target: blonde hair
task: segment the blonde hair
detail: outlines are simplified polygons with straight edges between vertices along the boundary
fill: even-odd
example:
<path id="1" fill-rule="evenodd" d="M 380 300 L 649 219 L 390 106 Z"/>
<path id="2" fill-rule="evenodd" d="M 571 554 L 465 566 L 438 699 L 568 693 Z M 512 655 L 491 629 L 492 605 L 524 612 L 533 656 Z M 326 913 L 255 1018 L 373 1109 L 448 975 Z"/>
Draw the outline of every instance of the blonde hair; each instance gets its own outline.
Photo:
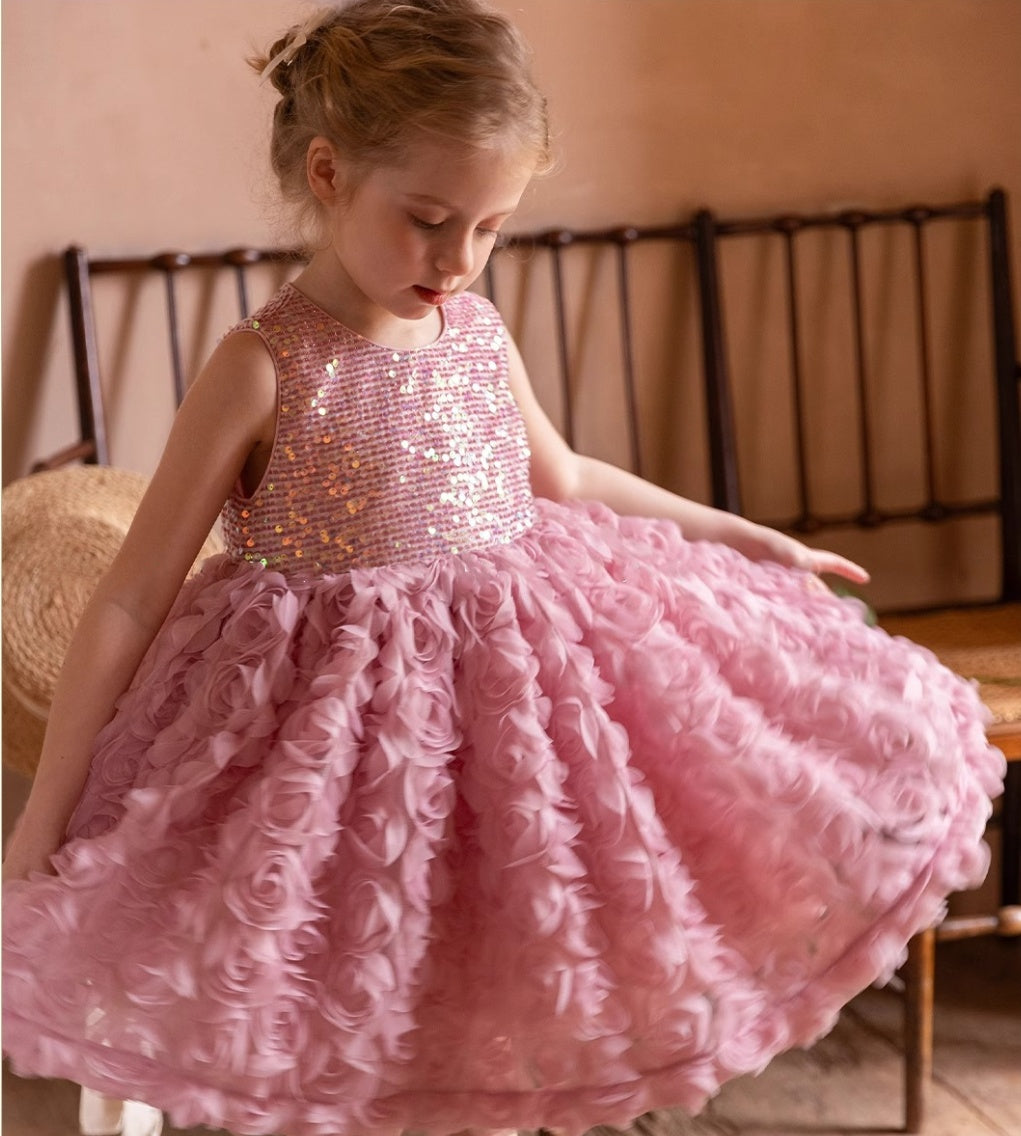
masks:
<path id="1" fill-rule="evenodd" d="M 546 102 L 530 75 L 530 54 L 524 40 L 508 20 L 474 0 L 357 0 L 323 10 L 304 23 L 291 28 L 264 56 L 250 60 L 253 67 L 271 80 L 281 97 L 274 112 L 270 159 L 286 201 L 298 207 L 305 221 L 317 217 L 317 204 L 306 181 L 306 156 L 311 140 L 320 135 L 331 142 L 354 173 L 355 181 L 375 166 L 398 164 L 412 142 L 424 132 L 449 140 L 483 148 L 513 143 L 535 158 L 537 174 L 552 166 Z"/>

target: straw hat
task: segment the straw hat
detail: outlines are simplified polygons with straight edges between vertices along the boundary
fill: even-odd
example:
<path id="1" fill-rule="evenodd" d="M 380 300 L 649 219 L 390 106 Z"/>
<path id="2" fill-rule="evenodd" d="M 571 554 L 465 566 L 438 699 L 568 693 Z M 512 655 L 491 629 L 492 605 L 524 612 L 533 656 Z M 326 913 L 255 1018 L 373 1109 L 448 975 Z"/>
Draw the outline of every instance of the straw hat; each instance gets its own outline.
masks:
<path id="1" fill-rule="evenodd" d="M 3 762 L 7 766 L 29 777 L 35 773 L 53 691 L 73 632 L 92 593 L 120 547 L 149 481 L 141 474 L 91 464 L 35 474 L 8 485 L 2 491 L 2 642 L 3 648 L 2 695 Z M 222 541 L 210 533 L 198 560 L 222 550 Z"/>

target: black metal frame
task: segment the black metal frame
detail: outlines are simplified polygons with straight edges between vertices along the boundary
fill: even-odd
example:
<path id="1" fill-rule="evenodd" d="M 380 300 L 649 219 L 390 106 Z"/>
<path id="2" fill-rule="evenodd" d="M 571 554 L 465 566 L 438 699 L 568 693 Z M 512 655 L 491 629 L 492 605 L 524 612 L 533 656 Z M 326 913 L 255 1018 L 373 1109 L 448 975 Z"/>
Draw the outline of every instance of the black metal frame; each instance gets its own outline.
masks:
<path id="1" fill-rule="evenodd" d="M 637 227 L 631 226 L 589 230 L 554 229 L 536 233 L 513 235 L 501 242 L 501 249 L 522 253 L 544 250 L 548 253 L 552 284 L 556 340 L 555 347 L 561 396 L 565 411 L 563 434 L 569 445 L 575 446 L 575 432 L 571 378 L 572 373 L 567 322 L 568 300 L 564 267 L 565 251 L 570 248 L 604 246 L 615 250 L 616 268 L 617 318 L 620 330 L 621 360 L 627 421 L 625 425 L 633 472 L 643 475 L 642 448 L 638 425 L 637 384 L 632 311 L 632 271 L 629 253 L 636 244 L 653 242 L 670 245 L 691 246 L 694 240 L 694 226 L 690 223 L 673 225 Z M 485 270 L 484 283 L 486 294 L 499 307 L 499 301 L 494 264 L 492 259 Z"/>
<path id="2" fill-rule="evenodd" d="M 33 465 L 33 472 L 56 467 L 77 460 L 92 464 L 110 464 L 110 458 L 92 290 L 92 277 L 99 275 L 127 275 L 157 272 L 164 277 L 169 351 L 177 406 L 183 399 L 187 384 L 182 357 L 177 301 L 176 278 L 180 272 L 191 269 L 231 269 L 235 275 L 239 318 L 246 318 L 250 311 L 247 270 L 255 265 L 267 263 L 296 263 L 302 258 L 294 250 L 237 248 L 219 252 L 193 255 L 179 252 L 166 252 L 147 257 L 91 258 L 83 247 L 70 246 L 63 255 L 64 271 L 67 282 L 81 441 Z"/>
<path id="3" fill-rule="evenodd" d="M 506 249 L 548 253 L 555 311 L 555 352 L 565 413 L 564 432 L 569 444 L 575 443 L 564 265 L 565 250 L 580 246 L 603 246 L 615 249 L 617 303 L 631 468 L 642 474 L 642 448 L 638 425 L 630 252 L 640 242 L 665 242 L 686 246 L 694 252 L 700 310 L 707 443 L 712 504 L 730 511 L 742 512 L 731 378 L 726 347 L 725 301 L 719 254 L 721 242 L 733 237 L 759 234 L 781 238 L 784 242 L 796 436 L 799 504 L 797 515 L 775 523 L 804 535 L 835 526 L 871 527 L 911 519 L 934 523 L 964 515 L 996 512 L 1001 518 L 1002 599 L 1021 600 L 1021 429 L 1006 193 L 996 188 L 980 201 L 876 211 L 848 210 L 831 213 L 789 213 L 733 220 L 719 219 L 709 210 L 700 210 L 691 221 L 673 225 L 576 231 L 563 228 L 509 237 Z M 960 503 L 938 499 L 933 465 L 933 431 L 929 402 L 930 377 L 924 228 L 953 218 L 985 223 L 991 288 L 991 328 L 995 365 L 1000 493 L 995 499 Z M 863 340 L 863 289 L 859 236 L 865 226 L 908 225 L 914 236 L 920 370 L 924 424 L 927 500 L 916 509 L 884 510 L 876 505 Z M 845 231 L 850 265 L 852 318 L 855 335 L 862 482 L 860 509 L 840 516 L 823 516 L 811 509 L 805 442 L 807 432 L 802 397 L 805 380 L 799 365 L 800 318 L 797 297 L 797 235 L 813 228 Z M 296 263 L 301 257 L 292 250 L 241 248 L 197 255 L 169 251 L 154 256 L 91 259 L 83 248 L 71 247 L 64 257 L 70 304 L 81 440 L 33 468 L 50 468 L 74 459 L 106 464 L 110 461 L 91 288 L 93 275 L 157 272 L 164 277 L 170 354 L 177 402 L 185 391 L 175 282 L 182 271 L 225 268 L 235 273 L 240 318 L 250 313 L 246 270 L 261 263 Z M 496 278 L 491 263 L 483 280 L 490 297 L 498 303 Z"/>
<path id="4" fill-rule="evenodd" d="M 994 513 L 1001 519 L 1001 601 L 1021 601 L 1021 411 L 1019 407 L 1019 371 L 1013 306 L 1006 194 L 995 188 L 985 199 L 942 206 L 915 206 L 904 209 L 876 211 L 853 210 L 818 214 L 785 214 L 738 220 L 719 220 L 708 210 L 700 211 L 695 222 L 703 316 L 705 380 L 710 399 L 712 451 L 722 468 L 714 474 L 714 505 L 743 513 L 734 423 L 730 399 L 732 384 L 725 345 L 725 300 L 719 265 L 719 243 L 731 237 L 758 234 L 779 236 L 784 242 L 798 476 L 798 512 L 773 524 L 804 535 L 835 527 L 874 528 L 887 523 L 914 520 L 937 523 L 961 516 Z M 928 281 L 925 251 L 925 226 L 954 219 L 977 220 L 985 225 L 990 284 L 990 328 L 995 372 L 999 493 L 995 498 L 961 503 L 941 500 L 936 490 L 928 317 Z M 797 279 L 796 235 L 810 229 L 832 229 L 846 232 L 851 284 L 850 301 L 854 337 L 861 465 L 860 507 L 847 515 L 821 515 L 812 509 L 805 449 L 807 430 L 803 407 L 804 378 L 799 367 L 800 324 Z M 864 288 L 859 240 L 862 229 L 874 225 L 907 225 L 913 233 L 925 471 L 927 499 L 916 508 L 891 510 L 878 507 L 873 467 L 873 449 L 867 396 L 868 378 L 865 357 Z"/>

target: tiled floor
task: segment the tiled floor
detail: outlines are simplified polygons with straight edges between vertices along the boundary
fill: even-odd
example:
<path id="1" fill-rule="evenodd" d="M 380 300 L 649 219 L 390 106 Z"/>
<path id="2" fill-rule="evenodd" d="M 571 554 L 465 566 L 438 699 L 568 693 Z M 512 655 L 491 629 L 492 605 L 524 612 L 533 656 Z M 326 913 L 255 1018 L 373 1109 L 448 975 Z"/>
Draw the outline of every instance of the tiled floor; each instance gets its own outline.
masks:
<path id="1" fill-rule="evenodd" d="M 868 990 L 847 1008 L 834 1032 L 808 1052 L 791 1052 L 776 1060 L 761 1076 L 732 1082 L 700 1117 L 692 1119 L 668 1111 L 651 1115 L 636 1123 L 636 1136 L 878 1136 L 899 1131 L 902 1123 L 901 1062 L 898 1047 L 901 999 L 891 990 Z M 988 939 L 940 945 L 938 952 L 935 1071 L 926 1136 L 1021 1136 L 1021 940 L 1010 943 Z M 4 1071 L 3 1136 L 75 1136 L 76 1088 L 63 1082 L 22 1081 Z"/>

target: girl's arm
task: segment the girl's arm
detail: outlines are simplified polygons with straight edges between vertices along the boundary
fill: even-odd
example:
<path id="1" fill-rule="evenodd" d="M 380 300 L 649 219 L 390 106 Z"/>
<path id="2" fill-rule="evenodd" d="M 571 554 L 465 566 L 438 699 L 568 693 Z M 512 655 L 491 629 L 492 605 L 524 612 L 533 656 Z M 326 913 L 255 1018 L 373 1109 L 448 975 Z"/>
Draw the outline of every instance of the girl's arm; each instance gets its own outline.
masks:
<path id="1" fill-rule="evenodd" d="M 531 477 L 534 494 L 554 500 L 581 499 L 600 500 L 620 514 L 662 518 L 675 521 L 689 540 L 705 539 L 727 544 L 754 560 L 770 559 L 791 567 L 839 575 L 859 584 L 870 579 L 865 569 L 834 553 L 813 549 L 784 534 L 739 516 L 682 498 L 617 467 L 571 451 L 537 402 L 517 347 L 509 340 L 510 384 L 525 421 L 532 456 Z"/>
<path id="2" fill-rule="evenodd" d="M 58 849 L 86 780 L 96 734 L 107 722 L 167 614 L 225 500 L 253 452 L 265 453 L 272 444 L 276 413 L 276 382 L 272 359 L 255 335 L 239 334 L 224 339 L 193 384 L 175 420 L 167 446 L 118 555 L 97 588 L 73 636 L 54 695 L 38 769 L 28 801 L 3 863 L 4 878 L 22 878 L 32 870 L 49 871 L 49 857 Z"/>

